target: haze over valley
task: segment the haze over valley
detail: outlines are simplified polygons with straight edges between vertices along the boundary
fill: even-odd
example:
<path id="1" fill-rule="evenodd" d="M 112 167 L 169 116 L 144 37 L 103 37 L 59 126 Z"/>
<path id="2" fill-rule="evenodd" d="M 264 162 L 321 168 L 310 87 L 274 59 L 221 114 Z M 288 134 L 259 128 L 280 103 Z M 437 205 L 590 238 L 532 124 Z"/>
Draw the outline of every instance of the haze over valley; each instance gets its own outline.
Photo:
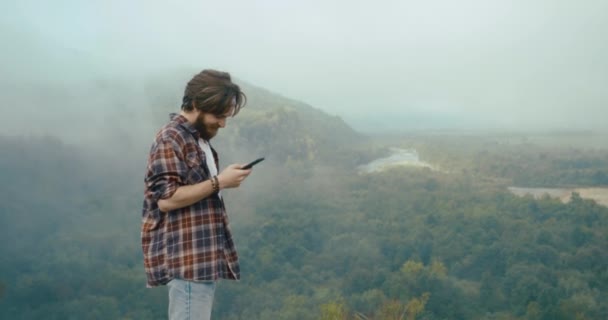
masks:
<path id="1" fill-rule="evenodd" d="M 6 44 L 0 52 L 0 227 L 0 319 L 166 319 L 167 288 L 146 289 L 140 238 L 144 169 L 154 134 L 180 106 L 185 83 L 204 67 L 229 71 L 248 97 L 247 105 L 211 142 L 220 153 L 220 167 L 265 157 L 239 189 L 222 191 L 242 265 L 243 280 L 219 282 L 213 319 L 428 319 L 484 319 L 608 319 L 608 188 L 608 41 L 608 1 L 533 1 L 397 1 L 288 3 L 274 0 L 245 2 L 78 1 L 47 2 L 26 0 L 0 3 L 0 39 Z"/>

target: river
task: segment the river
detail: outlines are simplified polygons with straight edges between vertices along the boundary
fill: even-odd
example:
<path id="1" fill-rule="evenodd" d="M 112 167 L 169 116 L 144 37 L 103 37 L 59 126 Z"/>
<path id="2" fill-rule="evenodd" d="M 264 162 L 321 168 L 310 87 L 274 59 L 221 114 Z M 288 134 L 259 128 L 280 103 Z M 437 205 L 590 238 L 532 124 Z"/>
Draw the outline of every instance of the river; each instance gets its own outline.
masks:
<path id="1" fill-rule="evenodd" d="M 553 198 L 558 198 L 565 203 L 570 201 L 572 192 L 578 193 L 582 198 L 595 200 L 599 204 L 608 207 L 608 188 L 590 187 L 566 188 L 533 188 L 512 186 L 507 189 L 512 193 L 519 196 L 531 195 L 536 198 L 540 198 L 546 195 Z M 427 168 L 434 170 L 439 170 L 431 164 L 420 160 L 418 153 L 415 149 L 391 148 L 391 153 L 389 156 L 375 160 L 358 168 L 361 173 L 371 173 L 378 172 L 392 168 L 402 166 L 410 167 Z"/>
<path id="2" fill-rule="evenodd" d="M 420 160 L 417 150 L 413 149 L 391 148 L 391 154 L 387 157 L 378 159 L 359 167 L 360 172 L 367 173 L 379 172 L 393 167 L 404 166 L 435 169 L 431 164 Z"/>
<path id="3" fill-rule="evenodd" d="M 590 187 L 566 188 L 537 188 L 515 187 L 509 187 L 508 190 L 512 193 L 519 196 L 531 195 L 535 198 L 540 198 L 546 195 L 553 198 L 558 198 L 565 203 L 570 201 L 572 192 L 578 193 L 582 198 L 595 200 L 599 204 L 608 207 L 608 188 Z"/>

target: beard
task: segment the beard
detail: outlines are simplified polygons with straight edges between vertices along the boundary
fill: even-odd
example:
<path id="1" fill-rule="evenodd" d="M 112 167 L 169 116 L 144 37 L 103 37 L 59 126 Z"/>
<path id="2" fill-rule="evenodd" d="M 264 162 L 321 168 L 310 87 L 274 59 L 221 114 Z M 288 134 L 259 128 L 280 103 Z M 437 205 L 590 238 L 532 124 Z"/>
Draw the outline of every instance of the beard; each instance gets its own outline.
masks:
<path id="1" fill-rule="evenodd" d="M 199 132 L 201 138 L 208 141 L 209 140 L 213 138 L 218 132 L 219 128 L 219 126 L 207 126 L 204 122 L 204 117 L 202 112 L 197 118 L 195 123 L 194 124 L 195 129 Z"/>

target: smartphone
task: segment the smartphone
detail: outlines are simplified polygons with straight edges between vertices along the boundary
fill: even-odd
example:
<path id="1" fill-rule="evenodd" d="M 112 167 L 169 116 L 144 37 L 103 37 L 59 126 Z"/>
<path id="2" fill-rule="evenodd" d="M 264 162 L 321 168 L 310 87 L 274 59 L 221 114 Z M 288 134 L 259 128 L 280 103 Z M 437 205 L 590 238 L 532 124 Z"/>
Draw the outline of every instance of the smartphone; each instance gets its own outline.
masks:
<path id="1" fill-rule="evenodd" d="M 240 169 L 245 170 L 247 170 L 251 168 L 256 164 L 264 160 L 265 158 L 263 157 L 258 159 L 257 159 L 247 164 Z"/>

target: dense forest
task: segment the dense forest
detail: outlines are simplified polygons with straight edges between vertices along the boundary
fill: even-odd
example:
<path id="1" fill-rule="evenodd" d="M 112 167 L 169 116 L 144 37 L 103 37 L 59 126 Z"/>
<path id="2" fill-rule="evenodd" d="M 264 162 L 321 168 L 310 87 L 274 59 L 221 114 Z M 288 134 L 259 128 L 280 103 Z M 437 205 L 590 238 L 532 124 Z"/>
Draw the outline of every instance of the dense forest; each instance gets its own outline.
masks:
<path id="1" fill-rule="evenodd" d="M 549 144 L 506 136 L 435 134 L 419 133 L 388 137 L 359 135 L 344 123 L 313 108 L 250 86 L 250 105 L 222 131 L 215 144 L 222 156 L 221 165 L 267 156 L 240 189 L 226 191 L 226 203 L 241 260 L 243 279 L 238 282 L 221 281 L 216 294 L 214 319 L 601 319 L 608 319 L 608 208 L 576 195 L 567 204 L 548 197 L 540 199 L 513 196 L 505 186 L 608 186 L 608 148 Z M 152 136 L 134 135 L 103 145 L 72 145 L 52 137 L 0 137 L 0 172 L 3 182 L 0 186 L 0 319 L 165 319 L 167 304 L 166 288 L 146 289 L 139 235 L 145 156 Z M 359 173 L 358 166 L 387 154 L 389 146 L 416 148 L 424 159 L 443 169 L 401 167 L 370 174 Z M 172 109 L 168 108 L 154 116 L 159 126 Z"/>

